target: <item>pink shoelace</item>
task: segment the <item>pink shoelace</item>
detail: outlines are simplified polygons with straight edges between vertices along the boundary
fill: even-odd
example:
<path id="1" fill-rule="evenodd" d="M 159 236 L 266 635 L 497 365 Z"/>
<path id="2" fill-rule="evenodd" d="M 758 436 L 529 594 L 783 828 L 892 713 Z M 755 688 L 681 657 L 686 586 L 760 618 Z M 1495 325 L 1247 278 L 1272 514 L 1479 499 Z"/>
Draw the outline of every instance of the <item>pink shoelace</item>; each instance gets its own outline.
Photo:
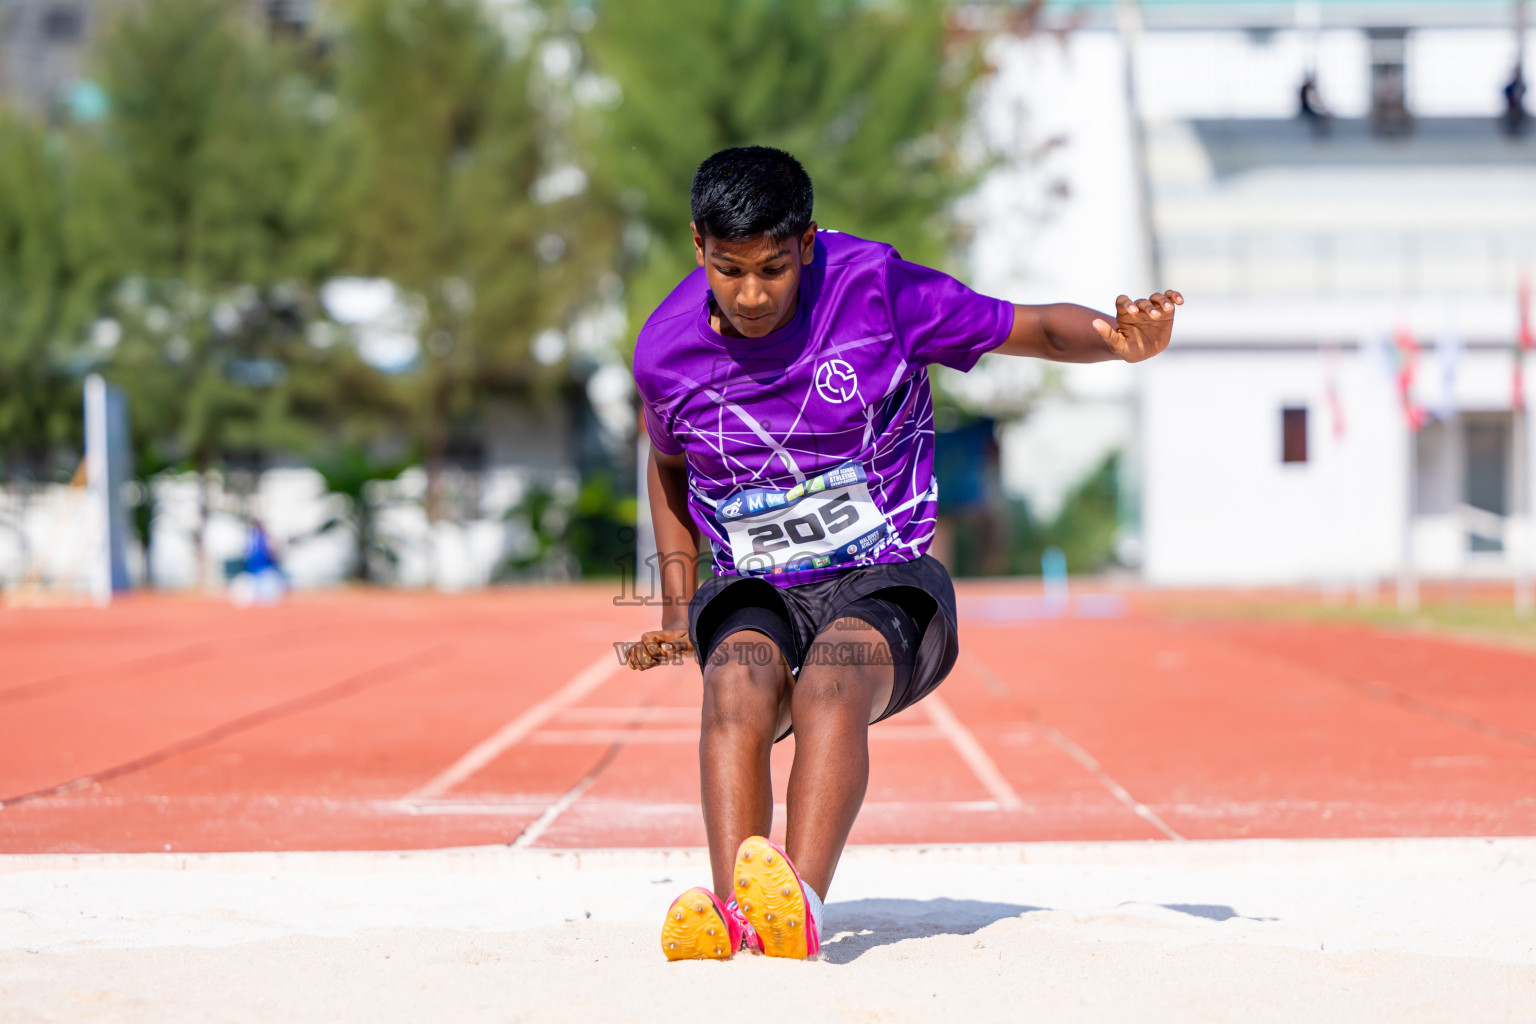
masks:
<path id="1" fill-rule="evenodd" d="M 742 947 L 754 952 L 762 952 L 761 942 L 754 929 L 739 907 L 736 900 L 733 896 L 726 905 L 727 911 L 739 926 L 742 934 Z"/>

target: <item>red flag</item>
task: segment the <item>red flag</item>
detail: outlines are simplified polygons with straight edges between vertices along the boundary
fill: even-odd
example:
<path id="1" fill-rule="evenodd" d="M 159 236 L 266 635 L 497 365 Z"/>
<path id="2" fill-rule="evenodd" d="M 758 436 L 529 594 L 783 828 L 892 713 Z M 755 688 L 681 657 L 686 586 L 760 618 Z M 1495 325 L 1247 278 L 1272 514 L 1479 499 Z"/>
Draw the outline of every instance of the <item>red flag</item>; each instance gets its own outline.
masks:
<path id="1" fill-rule="evenodd" d="M 1524 381 L 1524 355 L 1536 347 L 1536 339 L 1533 335 L 1530 306 L 1531 300 L 1531 288 L 1529 276 L 1523 275 L 1518 289 L 1519 321 L 1518 343 L 1515 350 L 1512 385 L 1512 409 L 1517 412 L 1524 411 L 1526 403 Z"/>
<path id="2" fill-rule="evenodd" d="M 1345 435 L 1345 414 L 1339 388 L 1338 373 L 1339 353 L 1337 347 L 1328 345 L 1323 348 L 1326 395 L 1332 422 L 1332 433 L 1335 441 L 1341 441 Z"/>
<path id="3" fill-rule="evenodd" d="M 1417 431 L 1423 427 L 1429 418 L 1426 410 L 1414 403 L 1412 396 L 1412 384 L 1419 352 L 1419 347 L 1410 330 L 1405 326 L 1400 326 L 1396 333 L 1398 352 L 1397 371 L 1398 387 L 1405 417 L 1411 430 Z"/>

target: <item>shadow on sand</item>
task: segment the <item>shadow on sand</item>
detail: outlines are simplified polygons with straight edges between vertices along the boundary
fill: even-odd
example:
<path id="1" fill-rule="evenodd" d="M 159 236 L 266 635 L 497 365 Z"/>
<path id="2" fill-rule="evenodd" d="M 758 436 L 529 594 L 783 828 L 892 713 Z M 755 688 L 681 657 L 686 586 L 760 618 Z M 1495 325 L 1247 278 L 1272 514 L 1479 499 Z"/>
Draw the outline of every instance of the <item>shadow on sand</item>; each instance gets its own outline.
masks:
<path id="1" fill-rule="evenodd" d="M 826 920 L 831 936 L 821 946 L 821 958 L 827 962 L 841 964 L 852 962 L 869 949 L 909 939 L 941 934 L 969 935 L 995 922 L 1048 908 L 1007 903 L 939 898 L 924 900 L 879 898 L 832 903 L 826 907 Z"/>
<path id="2" fill-rule="evenodd" d="M 1197 917 L 1219 922 L 1235 919 L 1260 922 L 1272 922 L 1279 919 L 1274 917 L 1252 917 L 1240 914 L 1232 907 L 1225 905 L 1187 904 L 1156 904 L 1162 908 Z"/>

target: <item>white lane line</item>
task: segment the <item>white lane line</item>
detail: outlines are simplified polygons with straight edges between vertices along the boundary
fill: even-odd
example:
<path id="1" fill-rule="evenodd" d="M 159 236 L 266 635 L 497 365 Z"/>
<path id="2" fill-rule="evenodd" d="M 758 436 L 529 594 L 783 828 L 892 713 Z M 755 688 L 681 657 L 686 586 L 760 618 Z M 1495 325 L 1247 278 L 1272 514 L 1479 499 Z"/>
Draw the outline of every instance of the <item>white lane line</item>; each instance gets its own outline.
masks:
<path id="1" fill-rule="evenodd" d="M 560 816 L 578 801 L 581 797 L 595 782 L 611 758 L 605 758 L 602 764 L 580 780 L 557 801 L 551 804 L 510 844 L 512 848 L 519 849 L 528 847 L 535 843 Z"/>
<path id="2" fill-rule="evenodd" d="M 1117 800 L 1134 813 L 1148 822 L 1170 839 L 1179 840 L 1188 839 L 1171 827 L 1150 808 L 1136 800 L 1130 793 L 1106 772 L 1093 756 L 1058 729 L 1043 720 L 1037 711 L 1031 710 L 1029 723 L 1044 733 L 1049 740 L 1091 774 Z M 978 656 L 967 653 L 967 669 L 995 695 L 1001 696 L 1009 694 L 1009 687 Z"/>
<path id="3" fill-rule="evenodd" d="M 1021 809 L 1023 805 L 1018 795 L 973 735 L 958 719 L 937 693 L 930 693 L 921 703 L 939 731 L 951 744 L 1001 810 L 1014 811 Z"/>
<path id="4" fill-rule="evenodd" d="M 1104 771 L 1101 765 L 1083 748 L 1053 726 L 1036 717 L 1033 723 L 1055 744 L 1095 777 L 1112 795 L 1134 813 L 1143 818 L 1170 839 L 1183 841 L 1187 838 L 1172 828 L 1151 809 L 1137 800 L 1122 786 Z"/>
<path id="5" fill-rule="evenodd" d="M 618 731 L 619 735 L 600 759 L 586 774 L 559 799 L 548 807 L 516 837 L 510 845 L 514 848 L 523 848 L 531 846 L 545 833 L 564 812 L 576 804 L 584 794 L 608 768 L 627 745 L 624 731 Z M 635 708 L 637 713 L 645 709 Z"/>
<path id="6" fill-rule="evenodd" d="M 585 697 L 605 682 L 622 667 L 610 649 L 553 694 L 530 707 L 472 748 L 425 784 L 405 796 L 404 800 L 429 800 L 439 798 L 481 770 L 510 748 L 516 745 L 566 707 Z"/>
<path id="7" fill-rule="evenodd" d="M 531 799 L 522 801 L 479 802 L 449 801 L 413 803 L 404 800 L 382 801 L 377 806 L 382 813 L 416 816 L 520 816 L 544 810 L 548 805 L 548 798 Z"/>

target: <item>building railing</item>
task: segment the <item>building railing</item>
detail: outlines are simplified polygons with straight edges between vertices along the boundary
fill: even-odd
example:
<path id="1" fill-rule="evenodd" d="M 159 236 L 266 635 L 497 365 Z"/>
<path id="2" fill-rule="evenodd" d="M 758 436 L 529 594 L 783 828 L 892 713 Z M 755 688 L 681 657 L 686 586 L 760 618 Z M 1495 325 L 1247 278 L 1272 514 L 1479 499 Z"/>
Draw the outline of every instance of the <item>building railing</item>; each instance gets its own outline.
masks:
<path id="1" fill-rule="evenodd" d="M 1521 274 L 1536 266 L 1536 228 L 1505 231 L 1326 231 L 1292 230 L 1224 232 L 1168 232 L 1158 239 L 1158 252 L 1165 277 L 1193 294 L 1238 296 L 1279 294 L 1332 295 L 1410 295 L 1428 292 L 1470 295 L 1507 295 L 1515 293 Z"/>

